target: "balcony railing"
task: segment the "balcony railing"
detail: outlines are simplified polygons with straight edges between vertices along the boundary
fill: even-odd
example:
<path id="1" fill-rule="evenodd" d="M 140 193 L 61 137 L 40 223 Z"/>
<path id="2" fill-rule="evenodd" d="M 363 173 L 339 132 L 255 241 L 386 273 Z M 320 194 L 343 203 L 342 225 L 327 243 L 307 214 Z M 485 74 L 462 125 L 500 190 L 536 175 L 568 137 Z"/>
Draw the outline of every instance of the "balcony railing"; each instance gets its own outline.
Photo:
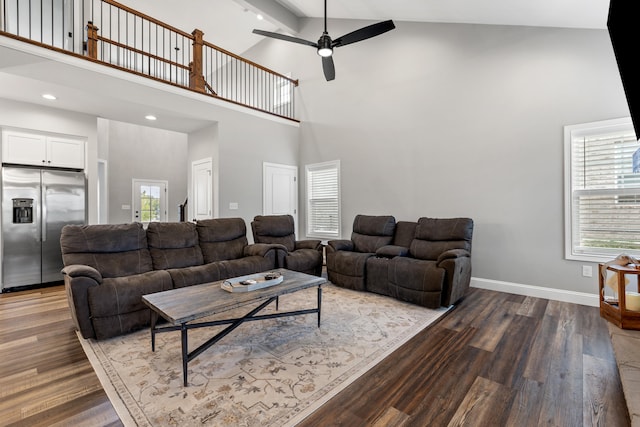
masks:
<path id="1" fill-rule="evenodd" d="M 111 0 L 0 0 L 1 7 L 0 34 L 92 60 L 126 71 L 201 93 L 213 97 L 285 118 L 295 120 L 294 90 L 298 81 L 252 62 L 203 40 L 203 32 L 197 29 L 190 34 Z M 84 34 L 81 39 L 76 34 Z"/>

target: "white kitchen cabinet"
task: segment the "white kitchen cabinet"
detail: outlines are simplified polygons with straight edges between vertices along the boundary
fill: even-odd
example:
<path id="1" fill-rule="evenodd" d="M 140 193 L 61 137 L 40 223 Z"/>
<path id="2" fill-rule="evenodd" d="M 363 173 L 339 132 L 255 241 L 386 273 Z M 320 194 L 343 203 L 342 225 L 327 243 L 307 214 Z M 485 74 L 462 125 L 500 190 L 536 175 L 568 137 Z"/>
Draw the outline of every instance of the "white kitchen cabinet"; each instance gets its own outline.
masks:
<path id="1" fill-rule="evenodd" d="M 47 166 L 71 168 L 80 169 L 84 169 L 84 160 L 85 156 L 84 149 L 85 141 L 53 137 L 47 137 Z"/>
<path id="2" fill-rule="evenodd" d="M 2 162 L 5 163 L 64 168 L 84 169 L 85 149 L 85 142 L 81 140 L 61 137 L 10 131 L 4 131 L 2 137 Z"/>

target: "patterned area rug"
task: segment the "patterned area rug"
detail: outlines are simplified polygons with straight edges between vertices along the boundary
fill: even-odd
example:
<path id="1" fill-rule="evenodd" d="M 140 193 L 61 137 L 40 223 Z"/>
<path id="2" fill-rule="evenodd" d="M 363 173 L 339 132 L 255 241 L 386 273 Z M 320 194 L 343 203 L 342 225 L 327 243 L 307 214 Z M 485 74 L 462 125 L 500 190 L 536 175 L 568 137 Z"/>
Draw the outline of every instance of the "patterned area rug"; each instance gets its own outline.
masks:
<path id="1" fill-rule="evenodd" d="M 244 324 L 189 363 L 189 387 L 183 387 L 182 378 L 180 332 L 156 334 L 156 352 L 151 351 L 149 330 L 145 330 L 103 341 L 79 339 L 118 414 L 126 426 L 274 426 L 295 425 L 418 332 L 446 313 L 446 308 L 431 310 L 374 294 L 348 290 L 328 284 L 323 286 L 322 323 L 318 329 L 316 314 L 249 322 Z M 280 310 L 285 311 L 314 307 L 316 302 L 316 288 L 280 297 Z M 190 350 L 205 341 L 221 328 L 192 329 L 189 334 Z M 245 308 L 224 313 L 220 318 L 243 315 L 251 309 Z M 276 307 L 272 304 L 261 313 L 273 312 Z"/>

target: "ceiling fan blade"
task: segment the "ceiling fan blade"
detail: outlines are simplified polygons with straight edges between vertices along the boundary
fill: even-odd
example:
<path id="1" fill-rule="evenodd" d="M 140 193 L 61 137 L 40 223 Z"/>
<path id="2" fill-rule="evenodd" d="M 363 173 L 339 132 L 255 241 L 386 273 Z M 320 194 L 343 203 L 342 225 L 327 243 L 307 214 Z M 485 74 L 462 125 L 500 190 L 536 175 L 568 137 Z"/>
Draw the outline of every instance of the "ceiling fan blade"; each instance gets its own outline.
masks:
<path id="1" fill-rule="evenodd" d="M 324 74 L 327 81 L 330 81 L 335 79 L 335 71 L 334 62 L 331 55 L 327 57 L 322 57 L 322 65 Z"/>
<path id="2" fill-rule="evenodd" d="M 339 47 L 371 38 L 396 28 L 392 20 L 388 20 L 377 23 L 361 28 L 338 38 L 333 41 L 333 47 Z"/>
<path id="3" fill-rule="evenodd" d="M 299 38 L 288 36 L 283 34 L 266 31 L 255 29 L 254 28 L 253 33 L 273 38 L 291 42 L 310 46 L 318 48 L 317 43 Z"/>

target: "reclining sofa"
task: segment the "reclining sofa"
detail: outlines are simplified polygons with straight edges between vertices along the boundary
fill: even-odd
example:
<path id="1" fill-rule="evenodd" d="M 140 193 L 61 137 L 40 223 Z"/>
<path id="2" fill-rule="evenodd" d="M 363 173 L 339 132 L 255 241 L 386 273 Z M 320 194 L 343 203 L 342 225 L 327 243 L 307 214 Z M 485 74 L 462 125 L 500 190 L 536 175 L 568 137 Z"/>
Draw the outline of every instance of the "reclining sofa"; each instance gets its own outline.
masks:
<path id="1" fill-rule="evenodd" d="M 61 245 L 64 267 L 62 271 L 73 322 L 84 338 L 104 339 L 129 332 L 150 325 L 150 310 L 141 300 L 142 295 L 187 286 L 215 281 L 269 270 L 276 267 L 277 245 L 259 244 L 248 244 L 245 221 L 240 218 L 204 219 L 195 223 L 184 222 L 174 223 L 150 223 L 146 230 L 138 223 L 111 225 L 68 225 L 63 228 L 61 236 Z"/>
<path id="2" fill-rule="evenodd" d="M 278 252 L 278 267 L 313 275 L 321 276 L 323 264 L 323 247 L 320 240 L 311 239 L 305 240 L 296 240 L 294 218 L 290 215 L 267 215 L 269 216 L 257 215 L 251 223 L 253 237 L 255 243 L 278 244 L 283 246 Z"/>
<path id="3" fill-rule="evenodd" d="M 374 292 L 431 308 L 454 305 L 468 291 L 471 275 L 471 248 L 473 228 L 473 221 L 468 218 L 455 218 L 439 219 L 422 217 L 416 222 L 401 221 L 396 222 L 394 216 L 375 216 L 357 215 L 354 220 L 351 240 L 330 240 L 326 247 L 327 269 L 328 278 L 333 284 L 352 289 Z"/>

